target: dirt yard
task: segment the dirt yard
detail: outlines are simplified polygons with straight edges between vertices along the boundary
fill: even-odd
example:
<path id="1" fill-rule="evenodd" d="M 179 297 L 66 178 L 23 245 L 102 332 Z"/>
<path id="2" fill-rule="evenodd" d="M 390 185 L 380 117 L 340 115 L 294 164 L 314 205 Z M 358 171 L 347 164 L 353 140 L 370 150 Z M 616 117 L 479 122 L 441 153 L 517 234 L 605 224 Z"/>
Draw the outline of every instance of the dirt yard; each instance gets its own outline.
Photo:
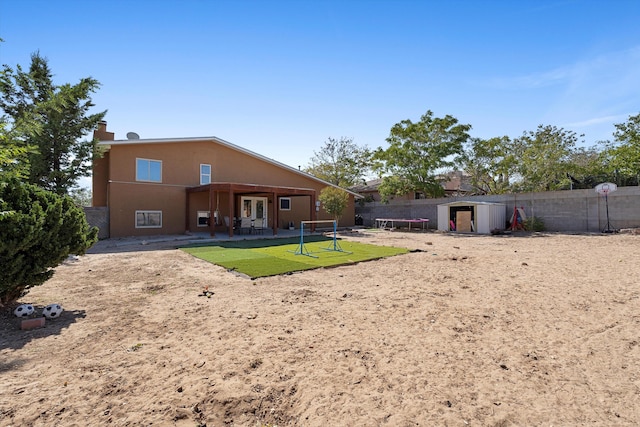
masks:
<path id="1" fill-rule="evenodd" d="M 61 318 L 47 321 L 44 328 L 21 332 L 20 321 L 5 310 L 0 316 L 0 425 L 5 426 L 379 426 L 625 426 L 640 425 L 640 236 L 627 234 L 603 235 L 567 235 L 475 236 L 412 232 L 351 232 L 343 238 L 374 244 L 400 246 L 415 250 L 410 254 L 364 263 L 250 281 L 164 244 L 116 246 L 101 241 L 89 254 L 59 267 L 54 278 L 19 301 L 41 307 L 59 302 L 66 308 Z M 202 295 L 206 286 L 212 294 Z"/>

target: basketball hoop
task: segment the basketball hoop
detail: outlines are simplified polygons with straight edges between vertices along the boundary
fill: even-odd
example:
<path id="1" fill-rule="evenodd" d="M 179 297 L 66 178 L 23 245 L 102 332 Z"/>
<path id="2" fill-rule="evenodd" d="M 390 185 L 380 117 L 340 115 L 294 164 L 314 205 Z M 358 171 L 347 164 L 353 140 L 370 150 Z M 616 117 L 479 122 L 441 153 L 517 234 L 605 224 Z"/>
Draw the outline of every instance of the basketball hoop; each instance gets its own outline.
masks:
<path id="1" fill-rule="evenodd" d="M 607 221 L 606 228 L 602 231 L 605 233 L 610 233 L 615 232 L 615 229 L 612 229 L 609 217 L 608 194 L 615 192 L 617 189 L 617 185 L 609 182 L 598 184 L 595 188 L 596 192 L 605 198 L 606 211 Z"/>
<path id="2" fill-rule="evenodd" d="M 599 184 L 595 187 L 595 191 L 599 194 L 603 196 L 607 196 L 607 195 L 616 191 L 617 189 L 617 185 L 613 183 L 606 182 L 604 183 Z"/>

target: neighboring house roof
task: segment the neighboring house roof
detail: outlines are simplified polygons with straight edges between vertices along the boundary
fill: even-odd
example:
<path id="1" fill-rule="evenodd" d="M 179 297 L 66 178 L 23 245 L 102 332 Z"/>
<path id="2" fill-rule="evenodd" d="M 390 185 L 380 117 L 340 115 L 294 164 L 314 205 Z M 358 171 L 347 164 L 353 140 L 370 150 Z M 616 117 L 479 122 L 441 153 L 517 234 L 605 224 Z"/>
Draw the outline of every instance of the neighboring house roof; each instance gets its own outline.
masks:
<path id="1" fill-rule="evenodd" d="M 372 180 L 368 181 L 363 184 L 355 186 L 350 187 L 350 191 L 351 190 L 355 192 L 373 192 L 377 191 L 379 186 L 382 182 L 382 178 Z"/>
<path id="2" fill-rule="evenodd" d="M 442 180 L 442 185 L 445 191 L 449 193 L 470 193 L 474 192 L 474 188 L 470 183 L 470 178 L 467 174 L 462 171 L 452 171 L 447 173 L 440 176 Z"/>
<path id="3" fill-rule="evenodd" d="M 142 139 L 134 139 L 101 141 L 97 144 L 108 151 L 112 146 L 125 145 L 150 144 L 171 143 L 206 141 L 213 142 L 244 154 L 258 159 L 294 173 L 304 176 L 328 186 L 342 189 L 358 199 L 363 198 L 363 196 L 350 190 L 340 187 L 295 168 L 282 163 L 214 136 L 209 136 L 205 137 L 194 137 L 172 138 Z"/>
<path id="4" fill-rule="evenodd" d="M 442 181 L 441 183 L 444 190 L 449 193 L 452 192 L 463 192 L 468 193 L 473 191 L 473 187 L 469 183 L 469 177 L 461 171 L 454 171 L 438 176 Z M 374 192 L 378 191 L 379 186 L 382 184 L 383 178 L 380 178 L 368 181 L 361 185 L 350 187 L 350 190 L 361 193 Z"/>

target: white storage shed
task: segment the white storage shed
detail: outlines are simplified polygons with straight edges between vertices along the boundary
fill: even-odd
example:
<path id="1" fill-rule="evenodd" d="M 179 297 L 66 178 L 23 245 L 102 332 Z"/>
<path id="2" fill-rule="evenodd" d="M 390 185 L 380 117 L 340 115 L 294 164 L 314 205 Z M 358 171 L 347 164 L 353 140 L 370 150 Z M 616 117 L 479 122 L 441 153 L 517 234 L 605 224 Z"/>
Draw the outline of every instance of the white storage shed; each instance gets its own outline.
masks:
<path id="1" fill-rule="evenodd" d="M 506 226 L 506 208 L 505 204 L 497 203 L 465 201 L 456 201 L 437 206 L 438 230 L 442 231 L 475 232 L 481 234 L 490 234 L 492 230 L 504 230 Z"/>

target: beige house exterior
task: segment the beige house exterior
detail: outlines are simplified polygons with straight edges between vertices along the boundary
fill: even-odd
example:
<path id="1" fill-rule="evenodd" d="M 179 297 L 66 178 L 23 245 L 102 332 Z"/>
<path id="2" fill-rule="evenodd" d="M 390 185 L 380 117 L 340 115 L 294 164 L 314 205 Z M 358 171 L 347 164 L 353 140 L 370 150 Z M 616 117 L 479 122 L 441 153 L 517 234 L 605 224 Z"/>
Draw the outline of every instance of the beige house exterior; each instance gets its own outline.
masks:
<path id="1" fill-rule="evenodd" d="M 115 140 L 114 133 L 108 132 L 106 122 L 102 122 L 93 134 L 104 154 L 93 163 L 93 207 L 108 207 L 109 237 L 140 236 L 209 232 L 212 236 L 219 231 L 234 235 L 234 223 L 244 217 L 253 220 L 262 219 L 266 227 L 277 236 L 278 229 L 287 227 L 291 224 L 298 228 L 302 220 L 332 220 L 319 203 L 318 196 L 323 188 L 334 185 L 293 168 L 215 137 Z M 349 195 L 349 203 L 339 222 L 340 227 L 354 226 L 355 218 L 355 199 L 362 196 L 344 189 Z M 331 223 L 327 223 L 319 227 L 330 227 Z"/>

